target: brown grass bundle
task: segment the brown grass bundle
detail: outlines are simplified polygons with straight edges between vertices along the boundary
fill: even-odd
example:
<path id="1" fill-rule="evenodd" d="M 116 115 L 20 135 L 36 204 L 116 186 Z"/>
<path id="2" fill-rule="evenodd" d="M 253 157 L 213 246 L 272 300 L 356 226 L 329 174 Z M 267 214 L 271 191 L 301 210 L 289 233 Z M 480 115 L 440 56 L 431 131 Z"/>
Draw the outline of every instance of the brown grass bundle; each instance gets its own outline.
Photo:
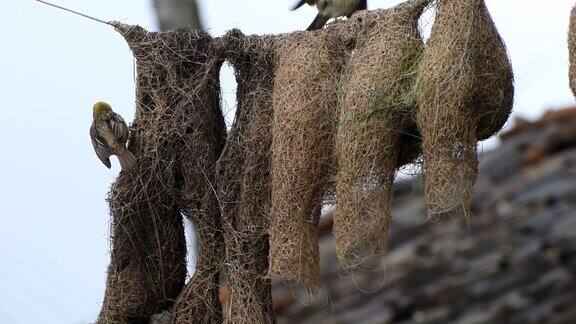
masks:
<path id="1" fill-rule="evenodd" d="M 330 170 L 333 160 L 334 130 L 335 116 L 338 105 L 337 91 L 339 86 L 341 72 L 345 59 L 345 45 L 336 37 L 332 37 L 329 31 L 324 30 L 313 33 L 301 32 L 284 36 L 278 44 L 278 63 L 275 80 L 273 100 L 274 114 L 272 152 L 272 205 L 270 229 L 270 276 L 295 285 L 304 286 L 311 290 L 316 290 L 320 285 L 319 268 L 319 251 L 317 233 L 317 225 Z"/>
<path id="2" fill-rule="evenodd" d="M 436 20 L 421 63 L 417 81 L 417 92 L 419 108 L 417 114 L 417 121 L 423 137 L 423 145 L 426 199 L 428 210 L 431 216 L 468 214 L 468 204 L 477 175 L 477 140 L 488 136 L 502 127 L 510 112 L 513 94 L 512 75 L 504 46 L 491 19 L 483 0 L 440 0 Z"/>
<path id="3" fill-rule="evenodd" d="M 272 136 L 272 95 L 274 75 L 273 52 L 275 39 L 266 37 L 246 36 L 235 30 L 223 37 L 223 47 L 227 49 L 227 56 L 235 70 L 237 85 L 237 107 L 235 119 L 224 150 L 217 167 L 218 181 L 218 193 L 221 206 L 225 232 L 226 254 L 226 270 L 230 292 L 224 308 L 225 323 L 273 323 L 275 319 L 272 306 L 271 283 L 267 277 L 269 249 L 267 227 L 270 210 L 270 148 Z"/>
<path id="4" fill-rule="evenodd" d="M 576 95 L 576 5 L 571 12 L 568 36 L 569 61 L 570 65 L 569 72 L 569 83 L 573 93 Z"/>
<path id="5" fill-rule="evenodd" d="M 402 134 L 410 125 L 415 106 L 413 87 L 416 69 L 424 47 L 418 28 L 418 19 L 430 0 L 417 0 L 407 2 L 389 10 L 383 10 L 355 17 L 364 21 L 358 36 L 355 51 L 345 71 L 343 83 L 343 97 L 336 145 L 339 165 L 336 186 L 337 201 L 333 227 L 339 257 L 344 267 L 355 267 L 368 258 L 385 252 L 387 243 L 387 233 L 390 217 L 393 182 L 400 158 L 399 146 Z"/>

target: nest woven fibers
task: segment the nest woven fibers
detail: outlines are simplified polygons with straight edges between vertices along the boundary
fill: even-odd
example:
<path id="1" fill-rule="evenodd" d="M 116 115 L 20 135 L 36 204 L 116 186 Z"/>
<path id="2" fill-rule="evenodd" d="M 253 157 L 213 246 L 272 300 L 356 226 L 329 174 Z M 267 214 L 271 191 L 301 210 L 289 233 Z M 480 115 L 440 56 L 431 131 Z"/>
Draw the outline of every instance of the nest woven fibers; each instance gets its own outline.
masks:
<path id="1" fill-rule="evenodd" d="M 235 119 L 223 153 L 217 165 L 218 193 L 222 210 L 226 247 L 226 272 L 229 292 L 224 307 L 225 323 L 274 323 L 274 312 L 272 307 L 271 282 L 267 276 L 269 244 L 267 231 L 271 200 L 270 183 L 270 149 L 272 138 L 272 92 L 274 81 L 274 37 L 265 37 L 245 36 L 236 30 L 228 33 L 222 41 L 231 64 L 235 70 L 237 85 L 237 106 Z"/>
<path id="2" fill-rule="evenodd" d="M 270 231 L 270 264 L 269 273 L 271 277 L 281 279 L 290 284 L 301 285 L 316 290 L 319 286 L 319 256 L 317 224 L 328 179 L 328 172 L 333 161 L 332 157 L 336 108 L 338 104 L 338 93 L 339 79 L 345 60 L 345 46 L 326 29 L 315 33 L 296 33 L 282 38 L 278 43 L 278 62 L 274 87 L 273 101 L 274 117 L 272 141 L 272 202 Z"/>
<path id="3" fill-rule="evenodd" d="M 498 132 L 510 114 L 513 94 L 512 73 L 504 46 L 482 0 L 440 0 L 430 41 L 425 46 L 418 30 L 418 18 L 431 0 L 410 0 L 392 9 L 358 13 L 346 21 L 336 22 L 319 31 L 265 36 L 246 36 L 235 29 L 219 39 L 191 29 L 152 34 L 139 27 L 113 23 L 127 40 L 137 60 L 137 110 L 129 147 L 139 160 L 136 172 L 121 174 L 110 193 L 112 220 L 112 257 L 100 323 L 145 322 L 152 314 L 169 311 L 172 322 L 274 323 L 271 295 L 271 278 L 306 288 L 310 292 L 320 289 L 318 234 L 317 224 L 323 204 L 336 203 L 334 230 L 339 259 L 346 268 L 355 268 L 368 258 L 385 253 L 395 171 L 423 155 L 427 204 L 430 216 L 465 213 L 477 172 L 476 142 Z M 237 85 L 237 112 L 230 133 L 226 134 L 220 105 L 219 70 L 226 58 L 235 69 Z M 185 286 L 186 254 L 182 214 L 195 223 L 199 236 L 199 254 L 196 272 Z M 221 273 L 226 275 L 228 291 L 221 302 L 218 293 Z"/>
<path id="4" fill-rule="evenodd" d="M 513 99 L 513 75 L 504 45 L 487 10 L 483 0 L 439 0 L 436 20 L 419 68 L 416 84 L 418 107 L 416 118 L 423 140 L 425 194 L 428 212 L 433 217 L 444 215 L 468 215 L 468 206 L 477 174 L 477 141 L 488 137 L 501 129 L 511 112 Z"/>
<path id="5" fill-rule="evenodd" d="M 576 97 L 576 7 L 575 5 L 571 12 L 569 28 L 568 35 L 569 62 L 570 66 L 569 71 L 569 83 L 573 93 Z"/>
<path id="6" fill-rule="evenodd" d="M 131 173 L 122 173 L 112 188 L 110 199 L 112 218 L 112 258 L 108 273 L 107 289 L 99 322 L 107 323 L 146 322 L 150 315 L 167 310 L 178 297 L 174 312 L 176 322 L 186 322 L 190 319 L 219 319 L 221 312 L 218 301 L 218 278 L 224 253 L 221 230 L 219 209 L 213 187 L 215 162 L 220 155 L 225 139 L 225 124 L 219 105 L 219 70 L 223 60 L 213 52 L 210 35 L 188 30 L 159 33 L 149 33 L 139 27 L 115 24 L 118 31 L 125 37 L 137 60 L 137 110 L 132 129 L 129 149 L 138 157 L 138 169 Z M 200 237 L 200 254 L 196 272 L 181 296 L 186 274 L 186 251 L 182 213 L 196 223 Z"/>
<path id="7" fill-rule="evenodd" d="M 339 259 L 346 268 L 355 267 L 368 258 L 385 253 L 387 242 L 387 233 L 390 217 L 394 176 L 399 164 L 401 150 L 411 146 L 401 146 L 402 133 L 411 125 L 416 103 L 413 88 L 417 65 L 424 49 L 424 44 L 418 29 L 418 19 L 429 1 L 411 1 L 392 9 L 358 17 L 364 24 L 357 37 L 355 51 L 348 62 L 343 79 L 343 94 L 337 138 L 338 173 L 336 179 L 336 194 L 337 200 L 333 227 Z M 403 153 L 417 157 L 418 152 Z"/>

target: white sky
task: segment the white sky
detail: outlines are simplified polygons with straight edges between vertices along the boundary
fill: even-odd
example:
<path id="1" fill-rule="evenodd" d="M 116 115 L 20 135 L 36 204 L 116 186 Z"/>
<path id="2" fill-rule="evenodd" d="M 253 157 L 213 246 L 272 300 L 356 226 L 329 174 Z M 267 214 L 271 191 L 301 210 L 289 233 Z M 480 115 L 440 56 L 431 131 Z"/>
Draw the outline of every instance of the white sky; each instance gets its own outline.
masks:
<path id="1" fill-rule="evenodd" d="M 105 197 L 109 186 L 119 170 L 115 158 L 112 171 L 105 168 L 93 153 L 88 134 L 92 103 L 98 100 L 108 101 L 128 120 L 132 120 L 134 103 L 133 59 L 124 41 L 112 28 L 65 13 L 29 0 L 0 0 L 0 146 L 4 152 L 0 155 L 0 281 L 0 323 L 88 323 L 96 318 L 103 296 L 108 255 L 108 218 Z M 516 115 L 535 117 L 544 109 L 574 103 L 568 87 L 566 37 L 569 13 L 573 0 L 487 0 L 492 15 L 509 49 L 516 76 Z M 316 14 L 311 7 L 290 13 L 291 0 L 199 0 L 205 24 L 214 37 L 236 27 L 248 34 L 276 33 L 305 28 Z M 118 20 L 152 29 L 155 25 L 149 2 L 140 0 L 60 0 L 59 3 L 107 20 Z M 234 105 L 234 85 L 228 69 L 224 73 L 225 109 L 232 110 Z M 392 6 L 400 1 L 373 0 L 368 2 L 370 9 Z"/>

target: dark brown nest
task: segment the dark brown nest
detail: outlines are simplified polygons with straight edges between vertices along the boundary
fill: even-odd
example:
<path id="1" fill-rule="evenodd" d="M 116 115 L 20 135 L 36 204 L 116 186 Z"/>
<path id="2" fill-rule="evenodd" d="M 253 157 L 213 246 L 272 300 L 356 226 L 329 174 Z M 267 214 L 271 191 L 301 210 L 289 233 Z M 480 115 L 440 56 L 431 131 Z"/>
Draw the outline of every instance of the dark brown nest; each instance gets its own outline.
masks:
<path id="1" fill-rule="evenodd" d="M 151 315 L 162 311 L 170 306 L 183 287 L 186 274 L 186 251 L 184 233 L 178 202 L 178 178 L 172 167 L 177 164 L 177 152 L 170 147 L 174 140 L 174 132 L 165 132 L 161 119 L 169 120 L 172 114 L 171 107 L 164 105 L 156 100 L 159 93 L 166 92 L 163 76 L 150 73 L 155 69 L 153 57 L 144 55 L 148 51 L 153 52 L 155 46 L 133 50 L 138 58 L 138 72 L 137 113 L 133 124 L 129 149 L 138 157 L 138 167 L 130 174 L 122 173 L 113 186 L 109 196 L 112 219 L 112 254 L 108 274 L 107 286 L 103 305 L 98 322 L 103 323 L 121 323 L 146 321 Z M 124 35 L 131 46 L 137 46 L 144 41 L 153 42 L 154 36 L 137 27 L 119 25 L 118 30 Z"/>
<path id="2" fill-rule="evenodd" d="M 219 211 L 214 189 L 214 165 L 224 145 L 225 129 L 223 117 L 219 107 L 219 69 L 222 61 L 210 48 L 211 39 L 208 35 L 189 30 L 183 30 L 164 33 L 149 33 L 139 27 L 116 24 L 117 30 L 125 37 L 137 60 L 137 110 L 129 148 L 138 158 L 138 168 L 131 174 L 122 174 L 112 188 L 110 196 L 113 229 L 112 254 L 105 299 L 99 322 L 106 323 L 145 322 L 150 315 L 169 309 L 183 289 L 186 272 L 186 250 L 182 217 L 182 212 L 196 223 L 200 238 L 200 255 L 196 273 L 178 300 L 174 309 L 176 322 L 198 318 L 219 319 L 221 313 L 218 297 L 218 276 L 224 251 L 223 247 Z M 195 292 L 203 292 L 200 297 Z"/>
<path id="3" fill-rule="evenodd" d="M 246 36 L 237 31 L 232 31 L 223 38 L 222 45 L 226 48 L 230 63 L 235 69 L 237 85 L 237 107 L 235 119 L 224 150 L 217 167 L 218 181 L 218 193 L 225 231 L 226 253 L 226 273 L 228 278 L 230 293 L 224 309 L 226 323 L 274 323 L 274 312 L 272 307 L 271 282 L 267 277 L 269 244 L 267 231 L 271 200 L 270 185 L 270 148 L 272 137 L 272 93 L 274 78 L 273 46 L 275 38 Z"/>
<path id="4" fill-rule="evenodd" d="M 103 306 L 97 323 L 146 322 L 150 316 L 169 308 L 183 287 L 186 274 L 186 251 L 184 233 L 181 216 L 177 205 L 170 192 L 173 192 L 174 178 L 171 172 L 153 172 L 158 168 L 156 156 L 138 154 L 139 163 L 135 175 L 121 174 L 112 188 L 109 197 L 112 219 L 112 254 Z"/>
<path id="5" fill-rule="evenodd" d="M 482 0 L 440 0 L 435 23 L 420 65 L 417 81 L 417 92 L 419 108 L 416 117 L 423 139 L 424 170 L 426 200 L 429 213 L 433 217 L 443 215 L 467 215 L 469 202 L 477 174 L 477 141 L 490 135 L 499 130 L 507 119 L 511 111 L 513 91 L 511 70 L 504 46 Z"/>
<path id="6" fill-rule="evenodd" d="M 182 147 L 179 157 L 179 172 L 182 176 L 183 183 L 181 194 L 183 212 L 195 225 L 198 235 L 198 257 L 196 261 L 195 273 L 177 299 L 173 309 L 174 323 L 189 323 L 194 322 L 213 323 L 222 321 L 221 305 L 218 297 L 219 285 L 219 277 L 225 256 L 221 217 L 216 191 L 215 165 L 223 150 L 226 138 L 225 124 L 220 108 L 220 95 L 219 72 L 224 58 L 213 45 L 202 39 L 196 39 L 188 30 L 179 37 L 188 40 L 188 44 L 177 44 L 189 50 L 178 49 L 178 53 L 185 55 L 184 62 L 191 65 L 184 69 L 188 74 L 178 79 L 181 83 L 177 84 L 176 79 L 172 84 L 178 91 L 187 95 L 175 125 L 180 126 Z"/>

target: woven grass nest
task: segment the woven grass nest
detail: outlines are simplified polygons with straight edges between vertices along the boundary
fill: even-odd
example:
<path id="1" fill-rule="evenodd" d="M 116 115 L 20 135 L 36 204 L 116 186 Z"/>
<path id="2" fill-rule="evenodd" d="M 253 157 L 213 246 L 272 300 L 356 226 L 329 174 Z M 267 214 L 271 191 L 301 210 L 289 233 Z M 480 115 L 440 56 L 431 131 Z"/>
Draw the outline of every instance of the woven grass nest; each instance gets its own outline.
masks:
<path id="1" fill-rule="evenodd" d="M 345 268 L 356 268 L 369 258 L 386 253 L 394 177 L 399 168 L 422 157 L 427 208 L 431 216 L 465 215 L 477 172 L 476 143 L 500 131 L 512 110 L 513 78 L 506 51 L 482 0 L 409 0 L 391 9 L 357 13 L 351 19 L 335 22 L 322 30 L 265 36 L 244 35 L 236 29 L 217 39 L 191 29 L 152 34 L 139 27 L 114 22 L 116 29 L 125 37 L 137 60 L 137 101 L 129 148 L 138 158 L 137 172 L 120 174 L 109 195 L 112 218 L 112 254 L 104 302 L 98 323 L 146 322 L 154 314 L 169 311 L 169 321 L 176 323 L 274 323 L 270 281 L 280 280 L 313 293 L 321 290 L 317 224 L 324 206 L 335 204 L 333 231 L 339 258 Z M 235 70 L 238 87 L 236 117 L 227 134 L 220 105 L 219 71 L 226 59 Z M 198 227 L 199 249 L 196 273 L 186 282 L 186 249 L 182 216 L 189 218 Z M 433 1 L 436 5 L 436 20 L 428 43 L 423 42 L 417 23 L 422 13 Z M 228 293 L 219 295 L 222 278 L 226 278 Z"/>
<path id="2" fill-rule="evenodd" d="M 503 43 L 482 0 L 441 0 L 439 4 L 435 23 L 419 66 L 415 88 L 418 105 L 416 119 L 423 138 L 422 149 L 424 160 L 425 194 L 428 211 L 432 217 L 450 214 L 467 215 L 469 202 L 477 175 L 477 142 L 490 136 L 500 130 L 510 115 L 513 101 L 513 79 L 511 66 Z"/>
<path id="3" fill-rule="evenodd" d="M 576 97 L 576 7 L 575 5 L 571 12 L 570 19 L 568 35 L 569 62 L 570 65 L 569 70 L 569 84 L 571 89 Z"/>

